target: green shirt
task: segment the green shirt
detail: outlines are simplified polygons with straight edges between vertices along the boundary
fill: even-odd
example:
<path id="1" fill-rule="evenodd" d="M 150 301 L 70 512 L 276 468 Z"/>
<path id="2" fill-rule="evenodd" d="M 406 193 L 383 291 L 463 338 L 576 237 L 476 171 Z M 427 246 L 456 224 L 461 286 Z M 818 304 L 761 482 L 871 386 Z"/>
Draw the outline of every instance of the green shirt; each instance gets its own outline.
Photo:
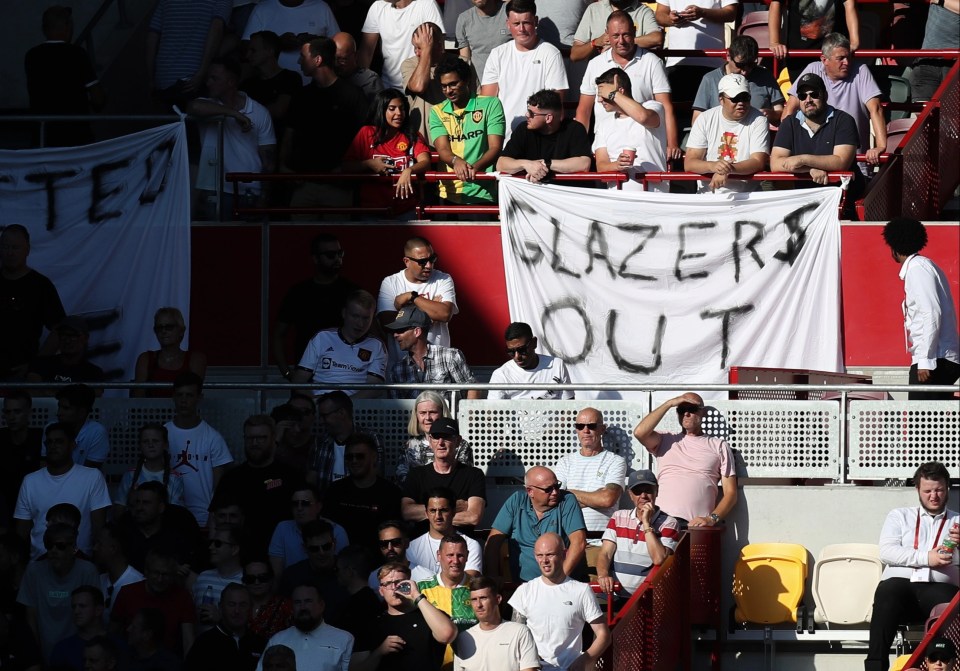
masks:
<path id="1" fill-rule="evenodd" d="M 487 139 L 489 135 L 505 136 L 506 123 L 502 105 L 498 97 L 473 95 L 462 112 L 455 113 L 450 99 L 433 106 L 430 111 L 429 130 L 431 143 L 435 144 L 437 137 L 447 136 L 452 153 L 473 164 L 480 159 L 489 147 Z M 496 183 L 491 181 L 467 182 L 457 181 L 440 181 L 439 192 L 441 198 L 460 203 L 496 202 Z M 487 172 L 493 171 L 493 165 L 486 167 Z M 446 166 L 448 173 L 453 171 L 452 166 Z"/>

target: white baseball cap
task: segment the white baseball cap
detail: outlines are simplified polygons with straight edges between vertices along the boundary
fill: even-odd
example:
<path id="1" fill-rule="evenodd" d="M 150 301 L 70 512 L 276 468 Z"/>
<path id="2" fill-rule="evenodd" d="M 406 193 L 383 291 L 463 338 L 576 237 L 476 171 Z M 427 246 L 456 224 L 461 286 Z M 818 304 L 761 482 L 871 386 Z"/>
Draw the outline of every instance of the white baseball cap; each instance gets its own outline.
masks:
<path id="1" fill-rule="evenodd" d="M 744 93 L 749 93 L 749 88 L 746 80 L 742 74 L 727 74 L 719 80 L 718 88 L 719 92 L 725 95 L 729 98 L 733 98 Z"/>

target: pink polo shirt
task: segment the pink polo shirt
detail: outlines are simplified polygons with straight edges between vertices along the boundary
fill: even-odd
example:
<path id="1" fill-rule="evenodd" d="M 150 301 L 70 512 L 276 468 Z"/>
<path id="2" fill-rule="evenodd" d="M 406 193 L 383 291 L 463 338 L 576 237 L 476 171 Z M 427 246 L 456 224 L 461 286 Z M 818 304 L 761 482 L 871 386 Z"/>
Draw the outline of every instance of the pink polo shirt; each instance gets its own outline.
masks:
<path id="1" fill-rule="evenodd" d="M 651 452 L 657 459 L 659 490 L 657 504 L 670 515 L 689 521 L 696 517 L 709 515 L 713 510 L 717 501 L 718 483 L 721 478 L 735 476 L 735 464 L 730 448 L 723 439 L 705 436 L 693 436 L 679 433 L 675 434 L 662 434 L 659 446 Z"/>

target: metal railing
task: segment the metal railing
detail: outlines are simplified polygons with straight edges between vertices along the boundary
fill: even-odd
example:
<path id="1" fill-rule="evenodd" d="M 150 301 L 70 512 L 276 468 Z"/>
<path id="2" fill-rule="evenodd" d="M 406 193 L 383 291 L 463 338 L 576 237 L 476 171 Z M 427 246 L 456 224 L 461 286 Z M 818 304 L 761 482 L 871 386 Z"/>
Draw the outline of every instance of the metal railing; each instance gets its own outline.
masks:
<path id="1" fill-rule="evenodd" d="M 76 37 L 73 43 L 83 46 L 87 52 L 92 62 L 96 62 L 95 50 L 96 46 L 93 33 L 115 3 L 117 11 L 117 28 L 130 28 L 131 24 L 127 10 L 127 0 L 103 0 L 95 13 Z"/>

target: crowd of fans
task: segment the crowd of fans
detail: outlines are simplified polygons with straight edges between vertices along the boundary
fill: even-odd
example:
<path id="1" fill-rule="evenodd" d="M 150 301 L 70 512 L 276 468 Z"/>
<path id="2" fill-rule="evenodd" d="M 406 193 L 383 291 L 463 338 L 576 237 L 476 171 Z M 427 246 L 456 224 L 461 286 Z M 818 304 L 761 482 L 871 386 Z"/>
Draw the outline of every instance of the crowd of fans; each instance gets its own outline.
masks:
<path id="1" fill-rule="evenodd" d="M 770 3 L 764 40 L 786 69 L 775 73 L 758 56 L 758 43 L 749 33 L 727 38 L 725 24 L 739 25 L 746 8 L 733 0 L 707 0 L 644 4 L 636 0 L 544 3 L 539 9 L 533 0 L 446 2 L 442 8 L 433 0 L 385 0 L 330 3 L 319 0 L 266 0 L 237 7 L 227 0 L 206 0 L 185 5 L 161 0 L 150 22 L 146 51 L 150 88 L 163 107 L 174 103 L 197 118 L 225 117 L 223 166 L 218 165 L 216 124 L 203 123 L 196 184 L 199 216 L 212 215 L 219 172 L 356 173 L 385 176 L 381 181 L 342 181 L 243 182 L 235 195 L 232 181 L 222 186 L 241 206 L 284 205 L 306 208 L 370 208 L 376 216 L 411 218 L 421 198 L 454 204 L 488 204 L 496 201 L 496 184 L 476 177 L 485 172 L 523 173 L 530 181 L 544 181 L 559 173 L 587 171 L 637 173 L 666 170 L 683 156 L 684 129 L 690 127 L 684 169 L 709 175 L 700 191 L 742 191 L 761 187 L 745 178 L 767 168 L 806 175 L 824 185 L 828 171 L 855 171 L 855 196 L 886 150 L 886 119 L 879 103 L 888 84 L 877 85 L 868 63 L 855 60 L 863 32 L 855 0 L 820 3 Z M 83 111 L 103 105 L 102 90 L 83 52 L 73 55 L 69 73 L 57 68 L 73 28 L 69 10 L 54 6 L 43 16 L 48 42 L 27 54 L 32 110 L 49 113 L 52 86 L 69 80 L 71 105 L 63 108 L 59 89 L 57 111 Z M 953 0 L 931 4 L 922 48 L 958 48 L 960 6 Z M 945 74 L 945 61 L 919 60 L 912 71 L 913 101 L 928 101 Z M 90 141 L 88 125 L 64 126 L 47 140 L 63 145 Z M 665 45 L 670 50 L 728 48 L 727 59 L 670 55 L 664 60 L 655 50 Z M 452 173 L 435 194 L 412 178 L 433 166 Z M 796 132 L 776 130 L 792 118 L 816 141 L 797 144 Z M 855 134 L 830 127 L 834 112 L 853 117 Z M 796 87 L 803 75 L 812 75 L 814 108 Z M 821 59 L 790 56 L 797 49 L 822 50 Z M 782 148 L 792 160 L 776 160 Z"/>

